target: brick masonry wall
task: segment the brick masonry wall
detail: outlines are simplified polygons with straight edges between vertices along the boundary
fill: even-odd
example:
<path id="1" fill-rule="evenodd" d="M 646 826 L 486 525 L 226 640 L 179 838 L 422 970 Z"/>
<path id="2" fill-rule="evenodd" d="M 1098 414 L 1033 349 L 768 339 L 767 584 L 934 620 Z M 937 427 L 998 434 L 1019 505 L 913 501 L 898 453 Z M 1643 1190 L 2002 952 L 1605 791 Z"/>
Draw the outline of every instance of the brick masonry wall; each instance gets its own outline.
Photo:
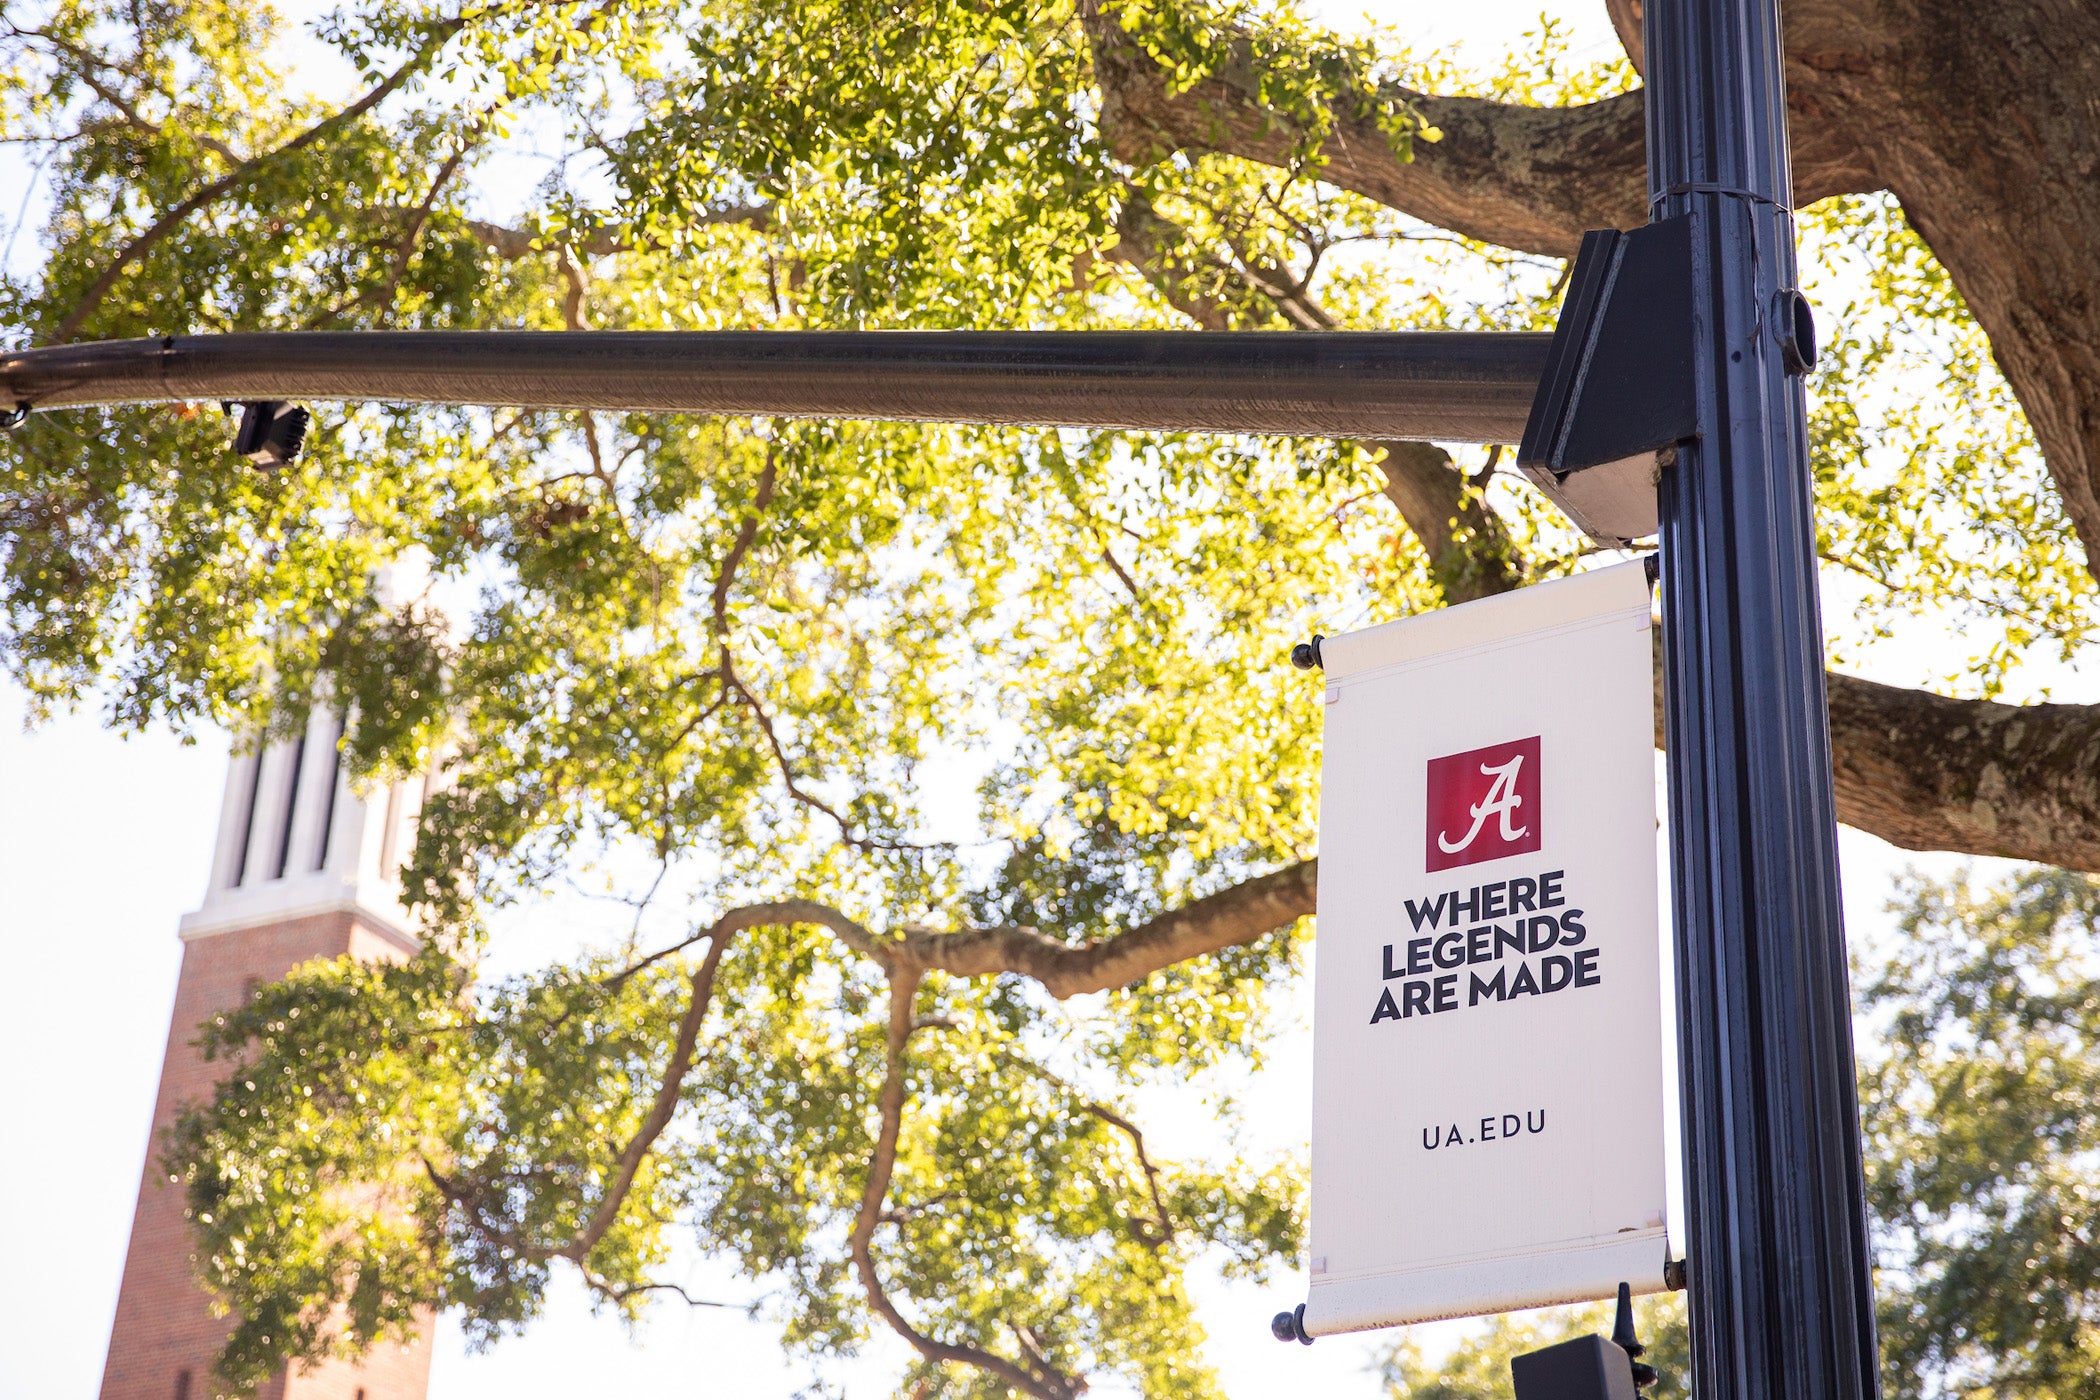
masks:
<path id="1" fill-rule="evenodd" d="M 352 912 L 337 912 L 201 937 L 186 943 L 164 1064 L 154 1109 L 153 1137 L 137 1203 L 100 1395 L 102 1400 L 206 1400 L 215 1394 L 210 1365 L 231 1324 L 211 1315 L 209 1295 L 197 1278 L 181 1187 L 170 1182 L 160 1160 L 166 1131 L 186 1106 L 206 1099 L 229 1066 L 205 1061 L 193 1042 L 203 1022 L 244 1002 L 254 981 L 276 981 L 301 962 L 348 953 L 363 960 L 401 957 L 398 943 Z M 428 1320 L 416 1340 L 405 1346 L 381 1348 L 358 1367 L 332 1362 L 311 1371 L 281 1375 L 260 1390 L 253 1400 L 425 1400 L 431 1355 Z"/>

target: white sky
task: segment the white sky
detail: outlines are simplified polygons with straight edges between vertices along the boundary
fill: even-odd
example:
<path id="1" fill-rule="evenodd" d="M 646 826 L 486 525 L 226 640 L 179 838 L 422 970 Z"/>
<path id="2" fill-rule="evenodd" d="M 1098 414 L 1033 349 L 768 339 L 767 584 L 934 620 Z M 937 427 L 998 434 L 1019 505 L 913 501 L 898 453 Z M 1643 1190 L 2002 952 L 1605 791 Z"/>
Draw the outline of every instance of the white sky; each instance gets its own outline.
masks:
<path id="1" fill-rule="evenodd" d="M 0 683 L 0 927 L 9 959 L 0 1018 L 0 1196 L 11 1216 L 0 1237 L 0 1396 L 87 1400 L 97 1391 L 180 960 L 175 922 L 202 897 L 227 744 L 215 733 L 188 747 L 161 733 L 122 740 L 80 715 L 25 733 L 23 696 Z M 564 1285 L 533 1332 L 482 1355 L 468 1355 L 455 1325 L 442 1327 L 431 1393 L 438 1400 L 576 1395 L 789 1397 L 809 1381 L 807 1371 L 784 1358 L 771 1331 L 732 1314 L 667 1305 L 633 1338 L 616 1322 L 592 1316 L 579 1291 Z M 1267 1334 L 1268 1315 L 1305 1298 L 1303 1276 L 1259 1288 L 1208 1281 L 1199 1289 L 1216 1362 L 1237 1397 L 1309 1388 L 1335 1400 L 1378 1393 L 1364 1366 L 1373 1341 L 1329 1338 L 1310 1348 L 1278 1346 Z M 1615 44 L 1600 4 L 1542 6 L 1500 0 L 1459 4 L 1384 3 L 1371 11 L 1424 45 L 1459 42 L 1481 59 L 1514 40 L 1545 9 L 1574 25 L 1578 57 L 1602 56 Z M 1848 919 L 1857 938 L 1883 926 L 1891 874 L 1917 859 L 1849 830 L 1841 835 Z M 1304 1035 L 1285 1044 L 1253 1098 L 1276 1140 L 1304 1142 L 1309 1058 Z M 885 1344 L 860 1368 L 838 1374 L 851 1395 L 880 1395 L 899 1352 Z M 751 1290 L 725 1272 L 696 1265 L 690 1281 L 700 1296 L 743 1300 Z M 0 207 L 11 214 L 25 187 L 21 167 L 0 168 Z M 1367 7 L 1339 2 L 1317 8 L 1338 24 Z M 1954 862 L 1939 856 L 1920 863 L 1945 871 Z M 1905 658 L 1883 652 L 1879 671 Z M 1886 677 L 1912 683 L 1925 669 Z M 2060 699 L 2090 699 L 2073 685 Z"/>

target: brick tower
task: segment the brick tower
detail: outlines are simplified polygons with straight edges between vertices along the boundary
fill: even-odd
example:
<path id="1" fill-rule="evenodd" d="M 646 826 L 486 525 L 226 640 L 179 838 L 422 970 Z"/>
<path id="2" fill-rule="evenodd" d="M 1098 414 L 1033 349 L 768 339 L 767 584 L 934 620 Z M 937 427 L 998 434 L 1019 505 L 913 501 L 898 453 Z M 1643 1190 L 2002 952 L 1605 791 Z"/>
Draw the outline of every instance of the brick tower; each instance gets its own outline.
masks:
<path id="1" fill-rule="evenodd" d="M 300 737 L 230 761 L 210 880 L 200 908 L 180 920 L 183 960 L 153 1119 L 153 1136 L 137 1202 L 100 1394 L 103 1400 L 205 1400 L 214 1393 L 210 1366 L 231 1325 L 211 1315 L 208 1295 L 196 1276 L 181 1190 L 159 1167 L 164 1133 L 184 1107 L 207 1097 L 228 1066 L 204 1061 L 193 1043 L 202 1022 L 242 1003 L 258 982 L 277 980 L 302 961 L 345 954 L 362 959 L 399 959 L 419 946 L 397 899 L 397 870 L 408 852 L 425 789 L 423 780 L 404 781 L 365 800 L 352 793 L 340 768 L 341 723 L 319 714 Z M 427 1324 L 415 1343 L 378 1349 L 359 1367 L 337 1363 L 277 1376 L 261 1389 L 256 1400 L 424 1400 L 432 1351 Z"/>

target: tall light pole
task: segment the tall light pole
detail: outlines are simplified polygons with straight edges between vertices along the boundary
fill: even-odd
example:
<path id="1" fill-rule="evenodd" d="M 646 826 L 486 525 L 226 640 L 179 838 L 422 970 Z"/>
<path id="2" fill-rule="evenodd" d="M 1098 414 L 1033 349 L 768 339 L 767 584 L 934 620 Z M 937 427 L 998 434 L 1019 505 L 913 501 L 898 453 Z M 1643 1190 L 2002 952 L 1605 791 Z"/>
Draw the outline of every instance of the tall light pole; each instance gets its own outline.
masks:
<path id="1" fill-rule="evenodd" d="M 1692 216 L 1694 368 L 1699 434 L 1661 475 L 1660 512 L 1673 903 L 1677 944 L 1694 1393 L 1711 1400 L 1859 1400 L 1877 1393 L 1877 1365 L 1814 548 L 1813 499 L 1800 368 L 1814 353 L 1797 292 L 1778 0 L 1646 0 L 1645 25 L 1649 177 L 1654 217 Z"/>

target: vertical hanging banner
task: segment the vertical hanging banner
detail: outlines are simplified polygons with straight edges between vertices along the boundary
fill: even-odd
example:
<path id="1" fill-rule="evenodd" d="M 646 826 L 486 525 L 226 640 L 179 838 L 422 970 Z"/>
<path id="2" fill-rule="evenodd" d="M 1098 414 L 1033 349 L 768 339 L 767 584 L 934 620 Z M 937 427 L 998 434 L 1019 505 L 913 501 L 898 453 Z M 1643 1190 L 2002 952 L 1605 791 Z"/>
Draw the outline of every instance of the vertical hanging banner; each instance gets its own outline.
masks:
<path id="1" fill-rule="evenodd" d="M 1637 561 L 1325 640 L 1325 727 L 1316 959 L 1310 1297 L 1301 1322 L 1308 1336 L 1607 1297 L 1625 1280 L 1639 1293 L 1665 1288 L 1665 1164 L 1649 580 Z"/>

